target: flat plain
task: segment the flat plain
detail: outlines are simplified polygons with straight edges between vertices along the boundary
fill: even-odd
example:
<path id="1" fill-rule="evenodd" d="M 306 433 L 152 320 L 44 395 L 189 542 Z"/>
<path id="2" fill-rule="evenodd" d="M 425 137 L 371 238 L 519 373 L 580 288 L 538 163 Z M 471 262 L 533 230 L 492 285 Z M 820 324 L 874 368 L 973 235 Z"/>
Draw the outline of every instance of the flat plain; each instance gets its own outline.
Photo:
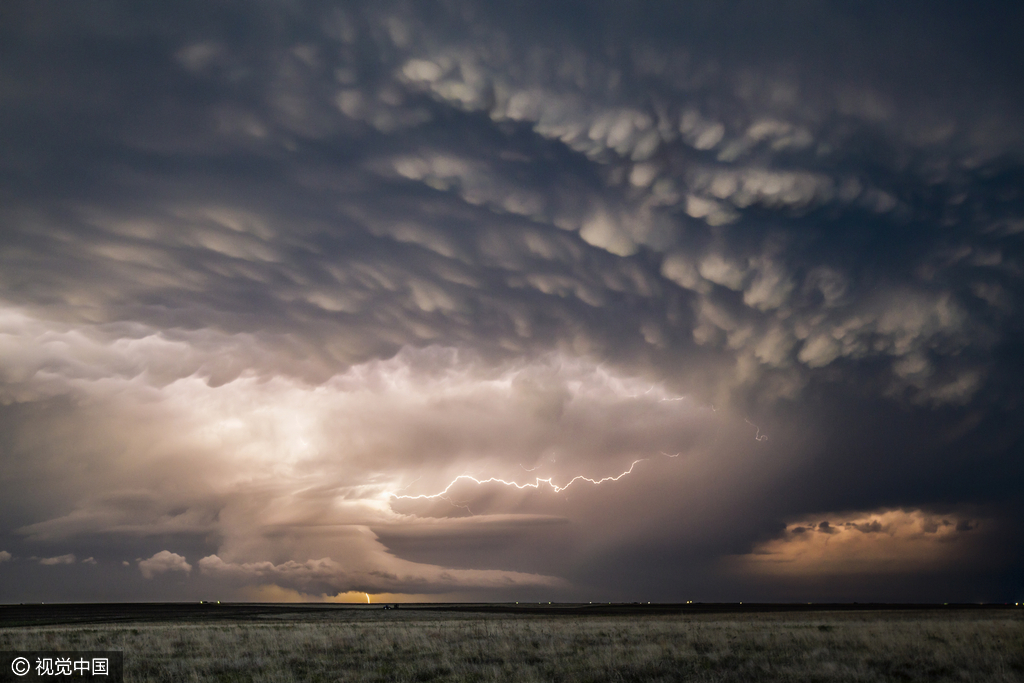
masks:
<path id="1" fill-rule="evenodd" d="M 304 681 L 732 681 L 796 681 L 819 682 L 918 681 L 999 682 L 1024 681 L 1024 607 L 895 608 L 759 606 L 567 606 L 421 605 L 383 611 L 379 606 L 234 605 L 48 606 L 0 606 L 0 650 L 123 650 L 127 681 L 277 682 Z"/>

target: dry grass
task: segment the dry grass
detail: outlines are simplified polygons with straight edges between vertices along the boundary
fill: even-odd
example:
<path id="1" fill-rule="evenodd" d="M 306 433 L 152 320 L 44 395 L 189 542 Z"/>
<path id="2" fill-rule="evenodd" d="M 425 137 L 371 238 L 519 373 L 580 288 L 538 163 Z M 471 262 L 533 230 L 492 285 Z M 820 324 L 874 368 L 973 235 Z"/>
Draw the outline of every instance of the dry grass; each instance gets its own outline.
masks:
<path id="1" fill-rule="evenodd" d="M 247 681 L 262 682 L 311 681 L 956 681 L 999 682 L 1024 681 L 1024 622 L 1019 615 L 983 613 L 938 614 L 897 612 L 622 617 L 545 617 L 364 611 L 337 615 L 329 620 L 294 619 L 212 624 L 154 624 L 0 629 L 0 649 L 122 649 L 125 653 L 126 681 Z"/>

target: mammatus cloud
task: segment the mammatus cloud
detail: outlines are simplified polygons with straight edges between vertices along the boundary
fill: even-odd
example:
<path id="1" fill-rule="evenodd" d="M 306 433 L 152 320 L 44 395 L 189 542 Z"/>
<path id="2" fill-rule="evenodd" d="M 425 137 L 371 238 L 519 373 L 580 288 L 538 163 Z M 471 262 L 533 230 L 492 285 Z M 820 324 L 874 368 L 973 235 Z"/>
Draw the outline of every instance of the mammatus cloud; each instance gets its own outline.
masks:
<path id="1" fill-rule="evenodd" d="M 122 321 L 200 331 L 206 355 L 191 340 L 151 374 L 169 377 L 198 373 L 219 384 L 245 371 L 321 380 L 349 364 L 392 353 L 403 344 L 463 343 L 505 353 L 526 352 L 555 343 L 655 358 L 662 369 L 694 363 L 720 365 L 705 399 L 715 402 L 790 399 L 811 382 L 872 374 L 892 398 L 928 405 L 963 404 L 980 391 L 1009 319 L 1007 308 L 994 305 L 1017 279 L 1013 236 L 993 226 L 1020 219 L 1014 201 L 976 192 L 985 209 L 966 209 L 962 195 L 981 183 L 990 150 L 972 130 L 981 125 L 974 117 L 928 122 L 897 92 L 862 84 L 820 85 L 808 75 L 775 73 L 772 66 L 718 64 L 691 46 L 658 47 L 650 35 L 615 60 L 585 48 L 571 31 L 556 47 L 481 15 L 473 26 L 449 10 L 426 22 L 397 6 L 330 11 L 309 21 L 321 27 L 315 40 L 276 47 L 261 61 L 225 39 L 186 45 L 174 53 L 186 83 L 224 86 L 225 102 L 191 105 L 225 153 L 269 162 L 297 143 L 331 145 L 338 136 L 364 149 L 352 163 L 328 169 L 293 149 L 298 164 L 281 178 L 319 209 L 299 212 L 285 201 L 228 201 L 184 184 L 185 199 L 156 194 L 133 206 L 77 204 L 60 243 L 47 244 L 48 274 L 41 261 L 10 260 L 11 284 L 30 277 L 38 293 L 32 303 L 63 301 L 65 313 L 82 297 Z M 442 112 L 486 115 L 463 122 L 491 135 L 473 146 L 437 120 Z M 63 260 L 79 261 L 84 253 L 104 267 L 72 282 L 56 275 Z M 14 211 L 9 221 L 28 240 L 44 217 Z M 957 229 L 939 244 L 915 225 L 951 220 Z M 230 84 L 244 71 L 260 103 L 236 101 Z M 383 154 L 352 121 L 369 122 L 393 152 Z M 807 224 L 827 225 L 837 241 L 808 237 Z M 248 334 L 267 344 L 258 358 L 249 350 Z M 265 302 L 256 318 L 245 305 L 253 295 Z M 882 264 L 870 254 L 879 249 L 901 257 Z M 231 347 L 231 363 L 205 357 Z M 535 137 L 501 132 L 521 124 Z"/>
<path id="2" fill-rule="evenodd" d="M 164 550 L 154 554 L 152 557 L 138 562 L 139 569 L 145 579 L 150 579 L 159 574 L 173 571 L 187 574 L 191 571 L 192 567 L 183 556 Z"/>

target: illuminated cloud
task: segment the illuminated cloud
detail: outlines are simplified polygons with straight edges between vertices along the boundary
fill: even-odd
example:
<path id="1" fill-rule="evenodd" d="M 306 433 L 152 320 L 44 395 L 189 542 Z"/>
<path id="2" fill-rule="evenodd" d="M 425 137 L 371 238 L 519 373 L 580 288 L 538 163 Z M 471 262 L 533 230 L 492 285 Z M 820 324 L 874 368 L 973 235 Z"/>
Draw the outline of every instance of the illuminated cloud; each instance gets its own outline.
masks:
<path id="1" fill-rule="evenodd" d="M 6 562 L 12 560 L 12 554 L 7 551 L 0 551 L 0 563 Z"/>
<path id="2" fill-rule="evenodd" d="M 820 515 L 820 522 L 789 523 L 780 536 L 755 547 L 751 553 L 738 559 L 738 564 L 744 571 L 771 576 L 855 575 L 872 574 L 888 575 L 911 574 L 930 571 L 953 564 L 972 564 L 979 560 L 971 555 L 977 541 L 972 536 L 985 533 L 986 522 L 946 515 L 930 514 L 920 510 L 881 510 L 873 513 Z"/>
<path id="3" fill-rule="evenodd" d="M 189 573 L 192 567 L 183 556 L 165 550 L 156 553 L 150 558 L 138 561 L 138 567 L 144 578 L 151 579 L 157 575 L 172 571 L 177 572 Z"/>
<path id="4" fill-rule="evenodd" d="M 76 563 L 76 558 L 74 554 L 67 554 L 64 555 L 46 558 L 39 558 L 38 560 L 39 564 L 53 566 L 51 565 L 72 564 Z"/>

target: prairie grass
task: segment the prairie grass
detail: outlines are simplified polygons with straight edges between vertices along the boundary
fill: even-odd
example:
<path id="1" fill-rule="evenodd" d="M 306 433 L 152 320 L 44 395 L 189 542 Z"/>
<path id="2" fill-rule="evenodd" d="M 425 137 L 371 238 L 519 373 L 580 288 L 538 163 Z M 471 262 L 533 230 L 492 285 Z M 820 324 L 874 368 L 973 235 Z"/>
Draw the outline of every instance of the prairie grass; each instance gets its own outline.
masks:
<path id="1" fill-rule="evenodd" d="M 1024 621 L 1019 614 L 890 612 L 725 615 L 574 617 L 466 614 L 401 611 L 339 612 L 326 619 L 285 618 L 233 623 L 154 623 L 65 627 L 0 628 L 0 649 L 124 650 L 126 681 L 281 683 L 291 681 L 645 681 L 798 681 L 817 682 L 918 681 L 999 682 L 1024 681 Z"/>

